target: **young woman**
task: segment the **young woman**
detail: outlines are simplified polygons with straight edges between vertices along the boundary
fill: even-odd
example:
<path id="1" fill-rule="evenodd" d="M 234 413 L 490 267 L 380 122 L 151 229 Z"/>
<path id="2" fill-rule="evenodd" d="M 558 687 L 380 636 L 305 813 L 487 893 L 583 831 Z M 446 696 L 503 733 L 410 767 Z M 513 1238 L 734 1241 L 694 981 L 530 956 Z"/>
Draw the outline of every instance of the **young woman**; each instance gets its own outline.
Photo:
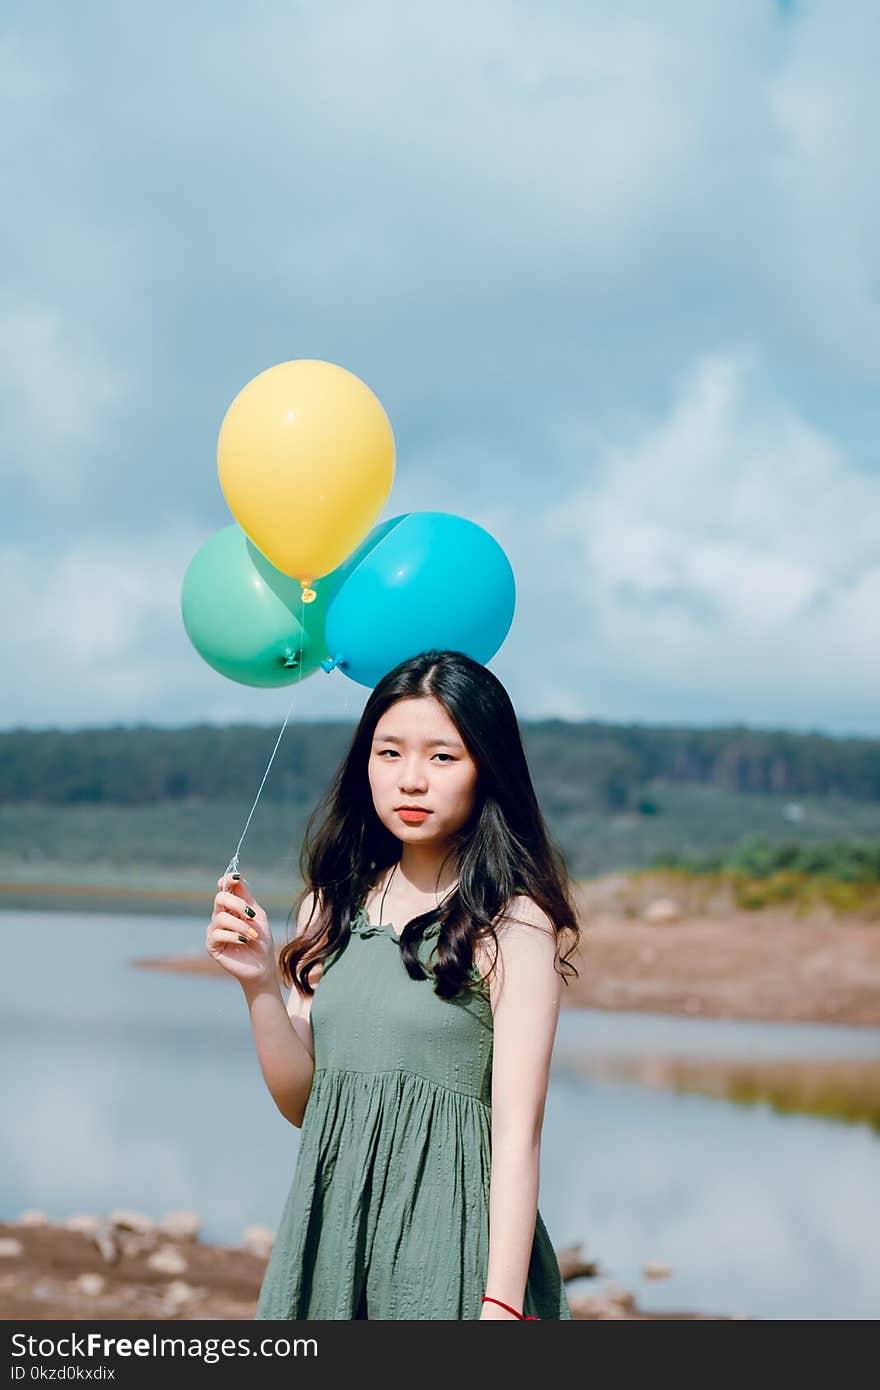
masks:
<path id="1" fill-rule="evenodd" d="M 303 882 L 295 937 L 282 947 L 277 964 L 268 918 L 241 877 L 216 894 L 206 949 L 243 984 L 263 1076 L 281 1114 L 302 1131 L 296 1167 L 257 1304 L 257 1319 L 571 1319 L 571 1313 L 554 1251 L 537 1205 L 541 1129 L 564 973 L 580 938 L 564 860 L 549 838 L 531 781 L 512 703 L 495 674 L 458 651 L 428 651 L 397 666 L 372 690 L 345 758 L 307 828 L 300 865 Z M 292 988 L 285 1008 L 279 977 Z"/>

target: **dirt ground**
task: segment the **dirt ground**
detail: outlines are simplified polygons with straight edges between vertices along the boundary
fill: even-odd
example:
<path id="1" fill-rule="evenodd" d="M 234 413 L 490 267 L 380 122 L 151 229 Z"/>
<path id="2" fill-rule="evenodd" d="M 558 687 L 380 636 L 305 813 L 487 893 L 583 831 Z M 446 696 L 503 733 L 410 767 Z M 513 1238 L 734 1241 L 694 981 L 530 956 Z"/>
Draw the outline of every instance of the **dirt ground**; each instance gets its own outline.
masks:
<path id="1" fill-rule="evenodd" d="M 722 916 L 685 916 L 670 922 L 653 922 L 600 909 L 584 923 L 578 956 L 572 958 L 581 977 L 562 990 L 565 1006 L 739 1019 L 822 1022 L 870 1027 L 880 1027 L 880 923 L 852 921 L 799 920 L 765 908 L 759 912 L 729 910 Z"/>
<path id="2" fill-rule="evenodd" d="M 172 1238 L 156 1230 L 132 1229 L 103 1218 L 92 1233 L 36 1220 L 34 1213 L 23 1223 L 0 1224 L 0 1252 L 12 1242 L 20 1249 L 0 1260 L 0 1320 L 12 1321 L 197 1320 L 252 1320 L 268 1256 L 243 1249 L 203 1243 L 197 1238 Z M 638 1309 L 629 1293 L 608 1283 L 595 1294 L 569 1296 L 575 1320 L 729 1320 L 726 1314 L 650 1313 Z M 578 1247 L 557 1253 L 565 1279 L 597 1274 L 594 1266 L 583 1261 Z"/>

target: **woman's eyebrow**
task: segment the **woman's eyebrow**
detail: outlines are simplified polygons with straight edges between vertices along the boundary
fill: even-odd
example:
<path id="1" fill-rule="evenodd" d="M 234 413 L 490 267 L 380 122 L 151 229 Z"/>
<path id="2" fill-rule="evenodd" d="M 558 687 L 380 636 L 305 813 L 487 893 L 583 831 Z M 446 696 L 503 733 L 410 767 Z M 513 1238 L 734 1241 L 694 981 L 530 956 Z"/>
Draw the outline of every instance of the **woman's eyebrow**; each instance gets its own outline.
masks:
<path id="1" fill-rule="evenodd" d="M 426 740 L 423 746 L 427 747 L 444 746 L 460 750 L 464 747 L 459 741 L 443 738 Z M 402 743 L 406 741 L 394 735 L 383 735 L 374 737 L 374 742 L 383 742 Z"/>

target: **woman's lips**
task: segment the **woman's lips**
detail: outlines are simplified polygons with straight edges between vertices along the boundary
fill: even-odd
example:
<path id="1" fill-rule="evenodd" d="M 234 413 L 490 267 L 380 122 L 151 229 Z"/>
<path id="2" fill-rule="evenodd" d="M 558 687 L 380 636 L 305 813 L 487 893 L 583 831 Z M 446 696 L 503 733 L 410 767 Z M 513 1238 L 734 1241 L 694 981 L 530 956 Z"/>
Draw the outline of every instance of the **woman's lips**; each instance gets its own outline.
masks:
<path id="1" fill-rule="evenodd" d="M 424 810 L 416 810 L 404 808 L 398 808 L 396 812 L 401 819 L 409 823 L 420 823 L 432 812 Z"/>

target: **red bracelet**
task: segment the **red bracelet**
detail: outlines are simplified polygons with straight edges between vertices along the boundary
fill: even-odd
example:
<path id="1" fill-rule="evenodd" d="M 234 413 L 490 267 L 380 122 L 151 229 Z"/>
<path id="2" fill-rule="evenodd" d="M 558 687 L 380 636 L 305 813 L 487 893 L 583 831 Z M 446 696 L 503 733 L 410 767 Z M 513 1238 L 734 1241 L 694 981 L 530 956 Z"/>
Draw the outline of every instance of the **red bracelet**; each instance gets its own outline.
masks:
<path id="1" fill-rule="evenodd" d="M 534 1315 L 524 1315 L 505 1303 L 490 1296 L 483 1295 L 482 1302 L 489 1301 L 494 1302 L 508 1311 L 514 1314 L 515 1317 L 522 1320 L 540 1320 Z"/>

